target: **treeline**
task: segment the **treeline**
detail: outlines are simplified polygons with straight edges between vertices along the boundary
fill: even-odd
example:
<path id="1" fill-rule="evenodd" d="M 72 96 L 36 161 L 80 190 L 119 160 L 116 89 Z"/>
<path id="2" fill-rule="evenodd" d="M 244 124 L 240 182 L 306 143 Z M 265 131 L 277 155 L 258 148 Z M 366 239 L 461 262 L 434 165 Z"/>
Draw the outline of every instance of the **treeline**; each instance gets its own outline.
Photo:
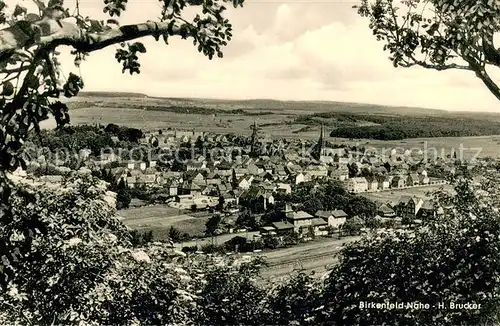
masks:
<path id="1" fill-rule="evenodd" d="M 302 124 L 308 126 L 318 126 L 322 124 L 334 129 L 330 133 L 331 137 L 362 139 L 393 140 L 398 140 L 410 138 L 455 137 L 460 137 L 494 135 L 498 134 L 500 129 L 500 122 L 493 120 L 466 118 L 459 117 L 433 116 L 425 117 L 415 116 L 392 115 L 343 113 L 333 112 L 326 112 L 300 116 L 287 124 Z"/>
<path id="2" fill-rule="evenodd" d="M 42 148 L 47 148 L 52 152 L 57 152 L 61 150 L 70 150 L 74 151 L 86 149 L 91 150 L 92 154 L 96 155 L 100 154 L 102 149 L 109 148 L 114 148 L 118 146 L 125 148 L 137 143 L 143 136 L 142 130 L 110 124 L 105 127 L 101 125 L 86 125 L 70 126 L 63 129 L 51 130 L 42 130 L 39 134 L 33 133 L 27 139 L 37 147 Z M 117 137 L 121 144 L 117 144 L 113 137 Z"/>

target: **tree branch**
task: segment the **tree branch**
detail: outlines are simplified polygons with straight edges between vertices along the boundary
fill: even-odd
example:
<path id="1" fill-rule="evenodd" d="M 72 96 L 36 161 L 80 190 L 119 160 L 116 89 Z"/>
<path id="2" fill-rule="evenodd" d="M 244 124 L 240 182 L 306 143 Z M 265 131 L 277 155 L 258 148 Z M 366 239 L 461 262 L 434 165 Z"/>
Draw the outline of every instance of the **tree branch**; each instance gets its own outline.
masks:
<path id="1" fill-rule="evenodd" d="M 486 63 L 500 67 L 500 49 L 495 49 L 494 43 L 493 40 L 493 34 L 491 34 L 484 38 L 483 39 L 482 43 L 483 47 L 483 51 L 485 60 L 484 59 L 485 63 Z"/>
<path id="2" fill-rule="evenodd" d="M 28 70 L 29 68 L 29 66 L 24 66 L 22 63 L 20 66 L 15 68 L 7 69 L 0 70 L 0 74 L 4 74 L 9 75 L 14 74 L 14 73 L 18 75 L 24 71 Z"/>
<path id="3" fill-rule="evenodd" d="M 177 22 L 170 27 L 170 22 L 149 22 L 106 29 L 101 32 L 88 32 L 80 27 L 75 23 L 67 21 L 59 21 L 47 19 L 43 19 L 32 25 L 34 32 L 21 27 L 17 24 L 4 29 L 0 30 L 0 61 L 10 58 L 14 51 L 23 48 L 32 44 L 41 46 L 52 49 L 60 45 L 68 45 L 79 51 L 86 52 L 90 52 L 98 50 L 114 44 L 128 41 L 146 36 L 150 36 L 159 34 L 180 35 L 184 25 Z M 186 36 L 193 36 L 193 33 L 186 29 Z"/>
<path id="4" fill-rule="evenodd" d="M 484 67 L 483 67 L 472 58 L 467 58 L 467 61 L 476 75 L 484 84 L 493 95 L 499 100 L 500 100 L 500 89 L 496 83 L 494 82 L 486 71 Z"/>
<path id="5" fill-rule="evenodd" d="M 473 70 L 470 66 L 460 65 L 453 63 L 445 65 L 437 65 L 429 64 L 423 61 L 420 61 L 416 60 L 413 62 L 399 63 L 400 66 L 405 67 L 420 66 L 428 69 L 432 69 L 440 71 L 445 70 L 453 69 L 468 70 Z"/>

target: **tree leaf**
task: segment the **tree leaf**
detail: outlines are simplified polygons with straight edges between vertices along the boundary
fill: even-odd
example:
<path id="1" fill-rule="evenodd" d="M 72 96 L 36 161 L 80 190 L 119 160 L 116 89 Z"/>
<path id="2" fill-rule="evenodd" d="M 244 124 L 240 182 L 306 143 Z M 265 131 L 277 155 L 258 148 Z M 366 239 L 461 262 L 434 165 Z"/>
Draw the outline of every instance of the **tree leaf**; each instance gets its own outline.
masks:
<path id="1" fill-rule="evenodd" d="M 102 32 L 103 28 L 103 26 L 100 21 L 96 20 L 90 20 L 91 28 L 93 30 L 98 32 Z"/>
<path id="2" fill-rule="evenodd" d="M 43 4 L 45 3 L 39 0 L 33 0 L 34 2 L 37 6 L 40 11 L 44 11 L 46 8 L 45 4 Z"/>
<path id="3" fill-rule="evenodd" d="M 141 53 L 146 53 L 146 49 L 144 45 L 142 45 L 144 44 L 140 42 L 136 42 L 132 45 L 135 49 L 136 48 L 137 51 Z"/>
<path id="4" fill-rule="evenodd" d="M 16 6 L 13 13 L 13 16 L 16 17 L 20 15 L 28 13 L 27 12 L 27 8 L 24 7 L 17 4 L 16 5 Z"/>
<path id="5" fill-rule="evenodd" d="M 12 83 L 10 81 L 6 81 L 8 82 L 3 83 L 3 86 L 2 95 L 6 96 L 10 96 L 13 95 L 14 91 L 14 87 Z"/>

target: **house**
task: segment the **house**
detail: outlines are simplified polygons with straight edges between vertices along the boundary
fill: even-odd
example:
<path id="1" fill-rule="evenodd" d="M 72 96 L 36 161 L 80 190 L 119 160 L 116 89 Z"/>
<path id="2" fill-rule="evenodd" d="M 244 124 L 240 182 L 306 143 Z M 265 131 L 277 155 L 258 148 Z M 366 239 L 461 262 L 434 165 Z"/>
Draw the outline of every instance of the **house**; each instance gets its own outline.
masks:
<path id="1" fill-rule="evenodd" d="M 383 204 L 378 208 L 378 212 L 377 212 L 381 217 L 386 218 L 391 218 L 396 216 L 396 214 L 394 210 L 387 204 Z"/>
<path id="2" fill-rule="evenodd" d="M 305 170 L 305 172 L 309 173 L 312 177 L 318 178 L 322 178 L 328 176 L 328 172 L 327 168 L 323 165 L 309 165 Z"/>
<path id="3" fill-rule="evenodd" d="M 318 217 L 312 219 L 311 224 L 315 236 L 327 236 L 328 234 L 328 227 L 329 223 L 322 218 Z"/>
<path id="4" fill-rule="evenodd" d="M 328 217 L 328 222 L 329 226 L 336 228 L 340 228 L 346 221 L 349 215 L 342 210 L 334 210 L 331 212 L 331 216 Z"/>
<path id="5" fill-rule="evenodd" d="M 252 162 L 247 162 L 246 167 L 247 170 L 250 175 L 258 175 L 259 173 L 259 168 L 251 161 Z"/>
<path id="6" fill-rule="evenodd" d="M 222 194 L 221 195 L 222 198 L 223 196 L 225 205 L 236 203 L 237 205 L 237 198 L 234 193 L 233 195 L 231 192 L 226 192 Z"/>
<path id="7" fill-rule="evenodd" d="M 147 166 L 150 167 L 156 167 L 159 159 L 158 156 L 155 155 L 151 157 L 148 161 L 148 162 Z"/>
<path id="8" fill-rule="evenodd" d="M 246 175 L 249 174 L 249 170 L 246 168 L 235 168 L 234 170 L 237 177 L 241 177 Z"/>
<path id="9" fill-rule="evenodd" d="M 185 164 L 186 168 L 186 171 L 193 171 L 200 170 L 206 168 L 206 162 L 202 162 L 194 160 L 190 160 Z"/>
<path id="10" fill-rule="evenodd" d="M 278 183 L 276 188 L 276 192 L 286 194 L 291 194 L 292 190 L 292 189 L 290 184 L 282 183 Z"/>
<path id="11" fill-rule="evenodd" d="M 308 228 L 312 226 L 312 221 L 315 217 L 311 215 L 304 211 L 298 211 L 296 212 L 291 212 L 291 214 L 288 214 L 287 218 L 293 225 L 296 232 L 298 232 L 302 229 L 304 228 Z"/>
<path id="12" fill-rule="evenodd" d="M 137 168 L 140 162 L 135 161 L 131 160 L 132 161 L 127 161 L 125 162 L 126 166 L 129 170 L 133 170 Z"/>
<path id="13" fill-rule="evenodd" d="M 44 182 L 53 183 L 59 183 L 63 181 L 63 176 L 59 175 L 44 175 L 40 177 L 40 180 Z"/>
<path id="14" fill-rule="evenodd" d="M 365 177 L 358 177 L 356 178 L 350 178 L 347 182 L 347 190 L 350 192 L 355 193 L 366 192 L 368 189 L 368 183 Z"/>
<path id="15" fill-rule="evenodd" d="M 249 189 L 251 185 L 251 181 L 249 181 L 249 178 L 243 177 L 237 181 L 237 184 L 240 189 L 245 189 L 243 190 Z"/>
<path id="16" fill-rule="evenodd" d="M 294 232 L 294 225 L 291 223 L 287 221 L 281 221 L 279 222 L 273 222 L 271 225 L 274 227 L 276 234 L 281 235 L 290 234 Z"/>
<path id="17" fill-rule="evenodd" d="M 107 163 L 119 161 L 120 157 L 114 153 L 102 153 L 100 156 L 100 160 Z"/>
<path id="18" fill-rule="evenodd" d="M 191 170 L 185 173 L 185 180 L 196 184 L 202 186 L 206 185 L 206 180 L 204 174 L 203 174 L 200 172 Z"/>
<path id="19" fill-rule="evenodd" d="M 416 186 L 420 185 L 420 180 L 418 175 L 414 173 L 412 174 L 410 174 L 407 180 L 407 186 Z"/>
<path id="20" fill-rule="evenodd" d="M 264 181 L 270 181 L 274 180 L 274 177 L 272 173 L 266 171 L 261 173 L 258 176 Z"/>
<path id="21" fill-rule="evenodd" d="M 379 184 L 377 178 L 373 176 L 374 177 L 366 177 L 367 183 L 368 191 L 377 191 L 379 187 Z"/>
<path id="22" fill-rule="evenodd" d="M 429 177 L 429 183 L 430 185 L 434 185 L 445 184 L 446 182 L 446 181 L 442 179 L 436 178 L 431 177 L 430 179 Z"/>
<path id="23" fill-rule="evenodd" d="M 217 185 L 221 183 L 222 181 L 220 176 L 219 175 L 212 172 L 208 174 L 207 175 L 205 179 L 207 185 Z"/>
<path id="24" fill-rule="evenodd" d="M 156 182 L 156 175 L 152 174 L 141 174 L 143 175 L 138 175 L 136 178 L 136 186 L 145 186 L 149 187 L 153 186 Z"/>
<path id="25" fill-rule="evenodd" d="M 422 204 L 418 212 L 417 213 L 417 218 L 422 220 L 431 219 L 437 216 L 438 214 L 438 207 L 435 206 L 433 202 L 429 200 L 425 200 Z"/>
<path id="26" fill-rule="evenodd" d="M 222 162 L 216 166 L 213 172 L 221 176 L 231 176 L 233 168 L 231 163 L 227 162 Z"/>
<path id="27" fill-rule="evenodd" d="M 298 184 L 311 181 L 310 175 L 300 172 L 295 177 L 295 184 Z"/>
<path id="28" fill-rule="evenodd" d="M 136 184 L 136 176 L 127 176 L 126 178 L 126 182 L 129 188 L 134 188 Z"/>
<path id="29" fill-rule="evenodd" d="M 201 195 L 202 189 L 202 187 L 194 182 L 184 181 L 184 182 L 182 185 L 182 193 L 183 195 L 187 194 L 192 196 L 193 197 Z"/>
<path id="30" fill-rule="evenodd" d="M 420 198 L 407 196 L 402 196 L 399 201 L 397 205 L 395 206 L 396 212 L 400 217 L 406 217 L 414 219 L 417 215 L 424 201 Z"/>
<path id="31" fill-rule="evenodd" d="M 260 228 L 260 234 L 263 236 L 272 236 L 277 234 L 276 229 L 275 227 L 271 226 L 265 226 Z M 293 226 L 291 226 L 291 229 L 293 229 Z"/>
<path id="32" fill-rule="evenodd" d="M 324 220 L 328 221 L 328 220 L 332 215 L 331 211 L 326 211 L 320 210 L 315 213 L 315 216 L 319 218 L 323 218 Z"/>
<path id="33" fill-rule="evenodd" d="M 348 170 L 344 169 L 337 169 L 339 168 L 335 169 L 330 170 L 330 171 L 329 175 L 331 179 L 339 181 L 344 181 L 348 179 L 349 175 L 349 174 Z"/>
<path id="34" fill-rule="evenodd" d="M 260 196 L 260 197 L 263 202 L 264 207 L 264 211 L 267 210 L 267 209 L 269 205 L 274 205 L 275 201 L 274 196 L 271 194 L 273 193 L 264 193 L 264 194 Z"/>
<path id="35" fill-rule="evenodd" d="M 379 185 L 378 186 L 379 189 L 382 190 L 386 190 L 390 188 L 390 183 L 389 179 L 385 176 L 378 176 L 377 179 Z"/>
<path id="36" fill-rule="evenodd" d="M 426 173 L 423 173 L 419 175 L 419 183 L 422 185 L 428 185 L 430 181 L 429 178 L 428 178 Z"/>
<path id="37" fill-rule="evenodd" d="M 394 177 L 391 182 L 391 188 L 402 188 L 406 186 L 406 180 L 401 176 L 394 176 Z"/>
<path id="38" fill-rule="evenodd" d="M 83 149 L 79 151 L 79 156 L 83 161 L 84 159 L 84 161 L 88 159 L 92 153 L 93 152 L 89 149 Z"/>

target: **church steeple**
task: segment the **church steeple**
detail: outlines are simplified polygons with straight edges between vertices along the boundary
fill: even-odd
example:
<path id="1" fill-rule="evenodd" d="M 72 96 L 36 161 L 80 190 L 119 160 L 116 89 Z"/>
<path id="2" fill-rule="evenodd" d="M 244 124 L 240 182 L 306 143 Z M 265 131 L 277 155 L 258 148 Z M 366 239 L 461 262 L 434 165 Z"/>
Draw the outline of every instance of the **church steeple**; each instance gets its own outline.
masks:
<path id="1" fill-rule="evenodd" d="M 324 127 L 322 123 L 321 127 L 320 134 L 317 145 L 316 146 L 314 154 L 314 158 L 317 160 L 321 159 L 320 158 L 323 154 L 325 144 L 324 133 Z"/>
<path id="2" fill-rule="evenodd" d="M 252 131 L 251 140 L 251 153 L 252 155 L 256 155 L 257 154 L 256 151 L 258 136 L 258 128 L 255 121 L 251 127 Z"/>

